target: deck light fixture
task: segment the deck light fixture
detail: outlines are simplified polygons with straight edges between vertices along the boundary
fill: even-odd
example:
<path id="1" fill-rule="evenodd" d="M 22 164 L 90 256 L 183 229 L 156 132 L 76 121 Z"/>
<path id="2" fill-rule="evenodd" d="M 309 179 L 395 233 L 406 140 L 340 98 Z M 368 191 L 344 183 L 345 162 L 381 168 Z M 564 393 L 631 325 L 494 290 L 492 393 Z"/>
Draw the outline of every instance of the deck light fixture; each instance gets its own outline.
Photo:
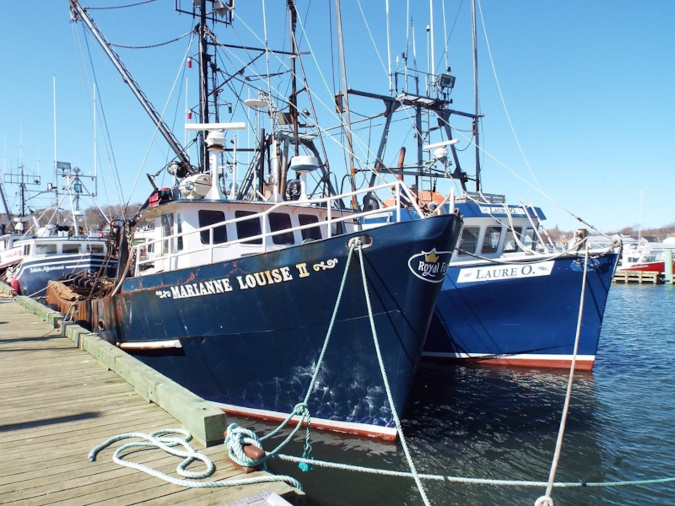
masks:
<path id="1" fill-rule="evenodd" d="M 437 76 L 437 85 L 441 88 L 445 89 L 448 88 L 451 90 L 454 88 L 456 77 L 449 74 L 442 73 Z"/>

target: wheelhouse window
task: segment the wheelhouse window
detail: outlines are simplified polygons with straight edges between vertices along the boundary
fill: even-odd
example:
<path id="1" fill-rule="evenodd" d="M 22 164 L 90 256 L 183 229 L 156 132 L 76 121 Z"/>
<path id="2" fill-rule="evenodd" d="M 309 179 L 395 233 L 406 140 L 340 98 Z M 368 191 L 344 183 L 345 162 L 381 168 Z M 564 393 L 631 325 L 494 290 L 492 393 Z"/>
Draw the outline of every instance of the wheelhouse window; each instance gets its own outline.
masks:
<path id="1" fill-rule="evenodd" d="M 162 236 L 167 237 L 171 236 L 173 231 L 174 217 L 172 213 L 161 215 Z M 163 255 L 168 254 L 172 252 L 171 241 L 169 240 L 163 240 L 162 243 L 162 249 L 161 254 Z"/>
<path id="2" fill-rule="evenodd" d="M 529 249 L 529 247 L 533 249 L 536 245 L 536 238 L 535 231 L 532 227 L 528 227 L 521 237 L 521 241 L 524 247 Z"/>
<path id="3" fill-rule="evenodd" d="M 460 239 L 458 255 L 474 254 L 476 251 L 480 229 L 479 227 L 464 227 L 463 230 L 461 239 Z"/>
<path id="4" fill-rule="evenodd" d="M 67 243 L 62 245 L 62 253 L 67 254 L 75 254 L 80 253 L 80 249 L 81 245 L 78 243 Z"/>
<path id="5" fill-rule="evenodd" d="M 269 213 L 269 219 L 270 229 L 273 234 L 272 238 L 274 244 L 286 245 L 290 245 L 294 244 L 294 239 L 293 232 L 290 230 L 292 226 L 290 216 L 286 213 Z"/>
<path id="6" fill-rule="evenodd" d="M 199 228 L 207 227 L 225 221 L 225 215 L 223 211 L 209 210 L 201 210 L 198 212 Z M 213 228 L 213 244 L 221 244 L 227 242 L 227 232 L 225 224 Z M 201 244 L 210 244 L 211 229 L 207 229 L 200 232 Z"/>
<path id="7" fill-rule="evenodd" d="M 343 220 L 338 222 L 332 222 L 331 225 L 331 232 L 332 236 L 341 235 L 345 233 L 344 228 L 344 224 Z"/>
<path id="8" fill-rule="evenodd" d="M 501 236 L 502 230 L 500 226 L 489 226 L 491 227 L 486 227 L 481 250 L 481 253 L 494 253 L 498 251 L 499 243 Z"/>
<path id="9" fill-rule="evenodd" d="M 306 228 L 301 230 L 302 236 L 303 241 L 308 240 L 318 240 L 322 239 L 320 227 L 318 225 L 319 221 L 318 217 L 314 215 L 300 214 L 299 217 L 299 224 L 302 226 L 316 224 L 316 226 L 310 228 Z"/>
<path id="10" fill-rule="evenodd" d="M 56 254 L 57 252 L 57 245 L 55 244 L 37 244 L 36 247 L 36 255 L 47 255 Z"/>
<path id="11" fill-rule="evenodd" d="M 177 239 L 177 250 L 179 251 L 183 250 L 182 222 L 182 218 L 180 213 L 177 213 L 176 218 L 176 233 L 178 234 Z"/>
<path id="12" fill-rule="evenodd" d="M 520 250 L 518 243 L 516 239 L 521 237 L 521 227 L 514 227 L 516 228 L 506 230 L 504 245 L 503 250 L 504 253 L 515 252 Z"/>
<path id="13" fill-rule="evenodd" d="M 104 245 L 102 244 L 91 244 L 87 246 L 87 251 L 94 253 L 104 253 Z"/>
<path id="14" fill-rule="evenodd" d="M 261 229 L 260 217 L 256 217 L 243 220 L 236 223 L 237 235 L 239 239 L 247 238 L 248 237 L 260 236 L 262 232 Z M 235 211 L 235 218 L 246 218 L 244 217 L 255 215 L 256 213 L 248 211 Z M 257 238 L 244 242 L 244 244 L 262 244 L 262 238 L 258 237 Z"/>

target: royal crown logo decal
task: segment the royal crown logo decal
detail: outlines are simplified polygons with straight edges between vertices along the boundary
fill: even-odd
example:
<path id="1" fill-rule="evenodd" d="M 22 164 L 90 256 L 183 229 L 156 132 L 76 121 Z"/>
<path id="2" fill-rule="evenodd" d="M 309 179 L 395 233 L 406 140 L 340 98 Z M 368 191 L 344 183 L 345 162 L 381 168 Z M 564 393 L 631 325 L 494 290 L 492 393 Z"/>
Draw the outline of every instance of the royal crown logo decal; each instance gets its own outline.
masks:
<path id="1" fill-rule="evenodd" d="M 419 278 L 425 281 L 433 283 L 438 283 L 442 282 L 447 272 L 452 252 L 448 251 L 437 251 L 435 248 L 427 252 L 424 251 L 409 258 L 408 264 L 411 271 Z"/>

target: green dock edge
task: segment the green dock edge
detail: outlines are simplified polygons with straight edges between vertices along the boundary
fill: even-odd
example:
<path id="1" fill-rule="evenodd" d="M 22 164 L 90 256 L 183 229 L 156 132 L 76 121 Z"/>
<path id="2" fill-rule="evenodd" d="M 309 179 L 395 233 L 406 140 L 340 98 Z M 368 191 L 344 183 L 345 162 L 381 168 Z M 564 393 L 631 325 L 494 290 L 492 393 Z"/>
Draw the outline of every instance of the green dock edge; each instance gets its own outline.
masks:
<path id="1" fill-rule="evenodd" d="M 64 315 L 28 297 L 16 296 L 16 301 L 37 315 L 55 329 L 60 327 L 61 334 L 74 342 L 76 346 L 86 351 L 99 361 L 103 366 L 116 373 L 134 387 L 138 394 L 149 402 L 155 403 L 175 418 L 202 444 L 208 447 L 223 443 L 226 426 L 226 416 L 224 412 L 115 346 L 102 339 L 96 334 L 72 322 L 63 321 Z M 0 281 L 0 291 L 6 295 L 14 295 L 12 287 Z"/>

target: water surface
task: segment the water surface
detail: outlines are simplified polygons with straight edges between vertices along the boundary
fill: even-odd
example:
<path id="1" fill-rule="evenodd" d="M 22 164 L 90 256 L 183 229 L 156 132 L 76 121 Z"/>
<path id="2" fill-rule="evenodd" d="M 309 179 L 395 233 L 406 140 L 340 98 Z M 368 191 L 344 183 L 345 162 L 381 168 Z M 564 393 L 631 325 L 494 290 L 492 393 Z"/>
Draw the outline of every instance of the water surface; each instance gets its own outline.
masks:
<path id="1" fill-rule="evenodd" d="M 576 373 L 556 482 L 606 482 L 675 478 L 675 438 L 673 381 L 675 361 L 675 286 L 615 285 L 611 288 L 596 364 L 593 373 Z M 452 367 L 424 362 L 418 373 L 408 407 L 403 414 L 404 433 L 419 473 L 498 480 L 548 481 L 568 383 L 568 373 L 504 368 Z M 319 469 L 304 474 L 295 464 L 273 460 L 268 468 L 276 474 L 289 474 L 300 480 L 308 496 L 307 505 L 338 505 L 423 504 L 413 479 L 367 475 L 348 471 Z M 385 469 L 408 470 L 402 445 L 313 431 L 313 451 L 316 459 Z M 545 486 L 529 487 L 424 481 L 426 493 L 432 504 L 455 505 L 532 505 L 545 491 Z M 675 504 L 675 483 L 613 487 L 554 488 L 552 495 L 556 506 Z M 272 426 L 245 420 L 237 421 L 263 435 Z M 303 446 L 295 443 L 286 447 L 283 453 L 300 456 Z"/>

